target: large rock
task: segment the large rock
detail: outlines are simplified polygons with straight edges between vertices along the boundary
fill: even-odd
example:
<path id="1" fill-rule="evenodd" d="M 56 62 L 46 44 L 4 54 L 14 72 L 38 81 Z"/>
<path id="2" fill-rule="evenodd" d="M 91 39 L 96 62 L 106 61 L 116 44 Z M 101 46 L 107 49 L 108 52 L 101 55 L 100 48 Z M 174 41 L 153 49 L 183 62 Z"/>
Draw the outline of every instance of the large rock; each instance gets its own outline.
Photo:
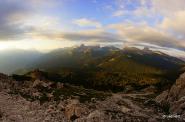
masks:
<path id="1" fill-rule="evenodd" d="M 167 103 L 168 96 L 169 92 L 169 90 L 165 90 L 167 91 L 163 91 L 160 95 L 155 98 L 155 101 L 161 105 L 163 105 Z"/>
<path id="2" fill-rule="evenodd" d="M 71 101 L 65 108 L 65 115 L 67 118 L 68 119 L 72 121 L 74 121 L 74 120 L 79 118 L 82 117 L 82 116 L 87 114 L 88 112 L 88 111 L 87 107 L 84 106 L 80 104 L 78 100 L 71 100 Z"/>
<path id="3" fill-rule="evenodd" d="M 168 104 L 169 106 L 169 110 L 170 114 L 177 114 L 182 116 L 185 120 L 185 73 L 183 74 L 177 79 L 175 84 L 170 88 L 172 89 L 163 92 L 163 93 L 156 97 L 155 101 L 160 104 L 160 105 L 165 106 Z"/>
<path id="4" fill-rule="evenodd" d="M 179 79 L 176 80 L 176 82 L 172 87 L 169 92 L 168 98 L 167 101 L 169 101 L 171 103 L 175 102 L 173 101 L 178 101 L 179 100 L 183 97 L 185 96 L 185 73 L 181 75 Z"/>

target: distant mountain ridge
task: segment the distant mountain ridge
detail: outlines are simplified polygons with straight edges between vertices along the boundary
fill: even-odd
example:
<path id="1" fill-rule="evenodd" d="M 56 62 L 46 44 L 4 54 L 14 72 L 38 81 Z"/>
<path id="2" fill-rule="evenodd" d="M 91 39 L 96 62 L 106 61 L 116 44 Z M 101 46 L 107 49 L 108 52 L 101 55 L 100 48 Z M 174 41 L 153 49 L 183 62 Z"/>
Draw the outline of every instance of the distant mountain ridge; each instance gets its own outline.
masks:
<path id="1" fill-rule="evenodd" d="M 153 51 L 148 48 L 140 49 L 133 47 L 127 47 L 123 49 L 112 47 L 88 46 L 82 45 L 78 47 L 64 48 L 55 50 L 45 54 L 42 54 L 35 51 L 18 51 L 13 54 L 13 51 L 7 52 L 4 56 L 0 54 L 0 56 L 5 58 L 1 59 L 0 67 L 1 71 L 4 70 L 4 73 L 24 74 L 35 69 L 39 69 L 45 72 L 59 75 L 61 80 L 64 82 L 68 82 L 73 84 L 82 85 L 86 87 L 90 86 L 99 89 L 105 88 L 106 90 L 111 89 L 125 89 L 125 86 L 131 85 L 133 87 L 138 89 L 147 87 L 153 85 L 158 88 L 168 87 L 173 84 L 175 80 L 184 70 L 185 62 L 179 59 L 158 51 Z"/>
<path id="2" fill-rule="evenodd" d="M 148 48 L 140 49 L 133 47 L 128 47 L 123 49 L 119 49 L 114 47 L 87 46 L 82 45 L 78 47 L 58 49 L 46 54 L 42 55 L 27 66 L 27 70 L 24 69 L 23 71 L 19 70 L 18 73 L 22 73 L 22 74 L 26 73 L 31 70 L 36 69 L 40 69 L 46 72 L 57 74 L 61 76 L 60 79 L 64 82 L 68 82 L 73 84 L 82 85 L 86 87 L 90 86 L 99 89 L 105 88 L 106 89 L 125 89 L 125 86 L 131 85 L 132 87 L 140 89 L 148 86 L 153 85 L 159 88 L 168 87 L 173 84 L 176 78 L 184 71 L 183 67 L 185 66 L 185 62 L 177 58 L 168 55 L 158 51 L 153 51 Z"/>
<path id="3" fill-rule="evenodd" d="M 183 64 L 185 62 L 177 58 L 173 57 L 161 52 L 157 51 L 147 50 L 145 49 L 141 50 L 137 48 L 131 47 L 124 48 L 123 50 L 118 48 L 112 47 L 107 47 L 91 46 L 87 46 L 81 45 L 83 46 L 72 48 L 68 48 L 55 50 L 42 56 L 38 60 L 34 62 L 37 65 L 42 67 L 39 68 L 45 68 L 44 64 L 46 64 L 46 66 L 49 62 L 51 67 L 56 67 L 54 66 L 51 65 L 57 65 L 56 66 L 57 67 L 62 65 L 66 67 L 70 65 L 73 66 L 73 62 L 75 67 L 78 63 L 82 63 L 84 64 L 88 62 L 88 60 L 96 60 L 101 58 L 105 58 L 114 54 L 114 55 L 118 54 L 119 55 L 129 55 L 129 54 L 133 56 L 132 58 L 136 56 L 138 57 L 142 57 L 144 60 L 147 56 L 148 59 L 145 60 L 149 61 L 147 62 L 152 61 L 152 57 L 154 57 L 159 61 L 155 62 L 159 64 L 162 59 L 165 63 L 167 62 Z M 143 61 L 139 62 L 142 63 L 142 62 Z M 164 61 L 167 60 L 169 61 Z"/>

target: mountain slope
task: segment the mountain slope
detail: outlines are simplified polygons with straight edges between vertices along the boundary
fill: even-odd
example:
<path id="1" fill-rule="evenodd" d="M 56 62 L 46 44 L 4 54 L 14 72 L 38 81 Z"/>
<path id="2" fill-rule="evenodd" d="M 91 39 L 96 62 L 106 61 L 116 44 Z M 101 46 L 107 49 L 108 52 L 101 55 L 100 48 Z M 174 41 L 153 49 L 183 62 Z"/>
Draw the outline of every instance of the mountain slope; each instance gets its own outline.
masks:
<path id="1" fill-rule="evenodd" d="M 86 46 L 85 46 L 81 45 L 83 46 L 73 48 L 69 48 L 59 49 L 44 55 L 29 66 L 33 69 L 38 68 L 43 70 L 47 72 L 51 72 L 56 73 L 60 75 L 63 82 L 67 82 L 75 84 L 82 85 L 88 87 L 90 86 L 99 89 L 113 89 L 120 90 L 125 89 L 125 86 L 131 85 L 133 88 L 139 89 L 147 87 L 153 85 L 159 88 L 163 89 L 164 86 L 169 87 L 179 75 L 182 71 L 182 67 L 183 67 L 185 63 L 179 59 L 172 57 L 160 52 L 152 51 L 146 48 L 142 50 L 135 48 L 126 48 L 122 50 L 117 48 L 111 47 Z"/>

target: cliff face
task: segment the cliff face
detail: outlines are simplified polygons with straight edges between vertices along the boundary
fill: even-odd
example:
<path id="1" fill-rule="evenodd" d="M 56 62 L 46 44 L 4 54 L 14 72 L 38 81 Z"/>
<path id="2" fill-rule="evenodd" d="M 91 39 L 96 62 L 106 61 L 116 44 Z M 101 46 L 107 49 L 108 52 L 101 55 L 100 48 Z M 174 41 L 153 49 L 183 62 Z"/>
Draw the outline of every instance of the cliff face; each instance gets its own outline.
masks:
<path id="1" fill-rule="evenodd" d="M 176 83 L 173 85 L 169 92 L 169 94 L 168 101 L 174 103 L 172 102 L 177 101 L 183 98 L 184 96 L 185 98 L 185 73 L 181 75 L 179 79 L 177 79 Z"/>
<path id="2" fill-rule="evenodd" d="M 185 115 L 185 73 L 183 74 L 177 79 L 175 84 L 171 87 L 172 88 L 168 90 L 163 92 L 163 93 L 156 97 L 156 102 L 163 106 L 167 106 L 169 107 L 169 111 L 172 115 L 173 114 L 181 115 L 184 119 Z"/>

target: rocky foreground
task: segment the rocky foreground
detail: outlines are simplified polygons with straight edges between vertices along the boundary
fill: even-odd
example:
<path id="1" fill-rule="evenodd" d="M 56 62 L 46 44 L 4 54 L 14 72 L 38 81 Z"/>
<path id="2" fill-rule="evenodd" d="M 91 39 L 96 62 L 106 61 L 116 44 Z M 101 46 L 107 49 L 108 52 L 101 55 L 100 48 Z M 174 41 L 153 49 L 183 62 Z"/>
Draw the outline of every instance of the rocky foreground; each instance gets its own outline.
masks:
<path id="1" fill-rule="evenodd" d="M 181 122 L 185 121 L 185 74 L 181 75 L 181 76 L 172 87 L 170 90 L 165 91 L 157 97 L 154 88 L 151 87 L 138 92 L 122 93 L 121 91 L 120 93 L 102 92 L 84 88 L 56 82 L 50 81 L 46 79 L 42 78 L 23 79 L 19 81 L 5 75 L 1 74 L 0 77 L 0 121 L 5 122 L 68 122 L 72 121 L 79 122 L 142 122 Z"/>

